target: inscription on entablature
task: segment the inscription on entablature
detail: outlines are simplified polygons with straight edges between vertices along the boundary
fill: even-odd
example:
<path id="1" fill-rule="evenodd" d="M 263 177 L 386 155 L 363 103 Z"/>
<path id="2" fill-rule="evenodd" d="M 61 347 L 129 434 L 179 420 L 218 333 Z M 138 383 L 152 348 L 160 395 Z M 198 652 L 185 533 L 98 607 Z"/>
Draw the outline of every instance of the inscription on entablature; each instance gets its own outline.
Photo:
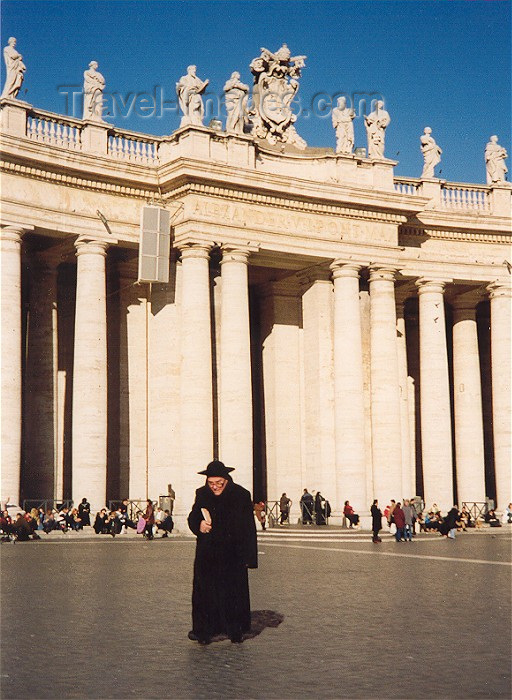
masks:
<path id="1" fill-rule="evenodd" d="M 310 214 L 270 207 L 265 208 L 234 202 L 195 199 L 186 203 L 185 210 L 185 218 L 193 218 L 218 225 L 226 225 L 281 234 L 287 234 L 308 237 L 314 237 L 331 240 L 343 240 L 353 242 L 364 242 L 397 245 L 397 226 L 388 223 L 314 214 Z"/>

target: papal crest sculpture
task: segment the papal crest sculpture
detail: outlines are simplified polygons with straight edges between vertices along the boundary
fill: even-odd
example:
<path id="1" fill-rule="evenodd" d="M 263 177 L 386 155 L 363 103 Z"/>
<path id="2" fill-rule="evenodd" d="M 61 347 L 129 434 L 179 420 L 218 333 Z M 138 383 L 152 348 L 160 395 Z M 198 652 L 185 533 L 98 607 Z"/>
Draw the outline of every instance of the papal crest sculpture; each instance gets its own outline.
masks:
<path id="1" fill-rule="evenodd" d="M 253 126 L 252 133 L 258 138 L 265 139 L 273 144 L 280 143 L 288 143 L 305 150 L 307 144 L 297 133 L 293 124 L 297 120 L 292 111 L 291 105 L 299 87 L 298 79 L 301 75 L 301 70 L 305 65 L 306 56 L 298 56 L 292 57 L 288 45 L 284 44 L 275 54 L 262 47 L 260 56 L 251 61 L 250 69 L 254 77 L 253 98 L 253 105 L 251 113 Z"/>

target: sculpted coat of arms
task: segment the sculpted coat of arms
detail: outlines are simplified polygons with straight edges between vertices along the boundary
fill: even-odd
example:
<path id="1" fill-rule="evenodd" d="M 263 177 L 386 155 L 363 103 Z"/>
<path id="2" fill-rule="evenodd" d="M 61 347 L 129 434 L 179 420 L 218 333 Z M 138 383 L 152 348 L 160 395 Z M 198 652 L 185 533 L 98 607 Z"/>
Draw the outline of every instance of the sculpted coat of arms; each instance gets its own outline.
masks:
<path id="1" fill-rule="evenodd" d="M 260 56 L 251 61 L 250 69 L 254 77 L 253 98 L 253 105 L 251 113 L 253 127 L 251 132 L 258 138 L 265 139 L 273 144 L 280 143 L 288 143 L 298 148 L 305 149 L 307 144 L 297 133 L 293 125 L 297 118 L 292 109 L 292 103 L 299 87 L 298 79 L 301 75 L 301 70 L 305 65 L 306 56 L 298 56 L 292 57 L 287 45 L 283 44 L 276 54 L 262 47 Z"/>

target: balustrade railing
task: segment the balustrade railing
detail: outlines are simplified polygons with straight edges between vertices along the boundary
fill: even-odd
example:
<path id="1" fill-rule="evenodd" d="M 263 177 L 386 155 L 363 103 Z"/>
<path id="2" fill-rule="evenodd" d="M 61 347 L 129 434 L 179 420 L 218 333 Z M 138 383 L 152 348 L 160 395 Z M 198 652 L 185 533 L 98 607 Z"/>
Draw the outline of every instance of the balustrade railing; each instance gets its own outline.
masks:
<path id="1" fill-rule="evenodd" d="M 116 159 L 148 165 L 154 165 L 158 163 L 158 152 L 159 140 L 155 138 L 136 136 L 135 134 L 114 130 L 109 134 L 108 141 L 108 154 Z"/>
<path id="2" fill-rule="evenodd" d="M 420 180 L 413 178 L 394 178 L 394 187 L 395 191 L 401 194 L 408 195 L 413 195 L 417 194 L 418 189 L 420 185 Z"/>
<path id="3" fill-rule="evenodd" d="M 81 150 L 81 133 L 82 125 L 79 121 L 45 112 L 33 110 L 27 114 L 27 136 L 34 141 L 72 150 Z"/>
<path id="4" fill-rule="evenodd" d="M 490 211 L 489 187 L 462 183 L 443 183 L 441 190 L 441 208 L 447 210 L 469 210 L 485 212 Z"/>

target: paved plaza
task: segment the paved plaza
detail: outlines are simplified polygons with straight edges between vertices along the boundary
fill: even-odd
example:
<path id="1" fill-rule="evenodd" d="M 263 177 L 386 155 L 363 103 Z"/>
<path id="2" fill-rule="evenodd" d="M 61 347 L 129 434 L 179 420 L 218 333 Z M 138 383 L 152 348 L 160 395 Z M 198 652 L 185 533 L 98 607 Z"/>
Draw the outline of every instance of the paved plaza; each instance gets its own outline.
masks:
<path id="1" fill-rule="evenodd" d="M 146 542 L 139 538 L 48 538 L 40 542 L 2 544 L 2 698 L 281 698 L 506 698 L 510 697 L 511 550 L 512 528 L 460 534 L 454 542 L 432 535 L 419 537 L 412 543 L 395 543 L 385 534 L 383 545 L 373 545 L 364 534 L 344 535 L 329 528 L 309 534 L 291 531 L 259 537 L 260 567 L 250 573 L 254 634 L 240 646 L 223 639 L 204 648 L 188 640 L 194 539 L 179 537 Z"/>

